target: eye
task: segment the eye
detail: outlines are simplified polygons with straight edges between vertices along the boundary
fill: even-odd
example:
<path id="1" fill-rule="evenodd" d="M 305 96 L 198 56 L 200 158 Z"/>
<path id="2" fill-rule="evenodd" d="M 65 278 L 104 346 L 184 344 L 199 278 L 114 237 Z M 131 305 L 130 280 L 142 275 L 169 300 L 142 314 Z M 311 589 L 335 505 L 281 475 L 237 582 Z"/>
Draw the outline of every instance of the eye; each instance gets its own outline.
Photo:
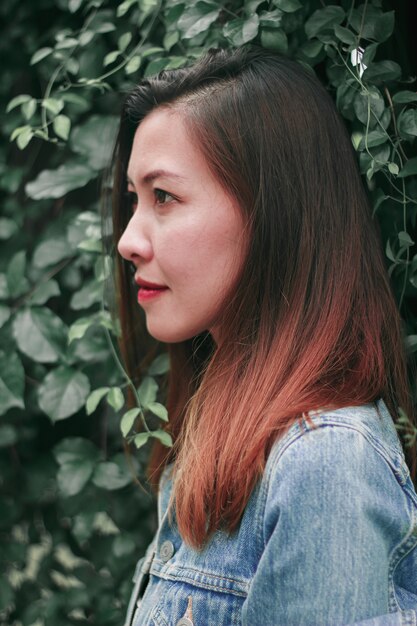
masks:
<path id="1" fill-rule="evenodd" d="M 167 192 L 161 189 L 157 188 L 154 189 L 154 194 L 157 204 L 165 204 L 175 199 L 173 196 Z"/>

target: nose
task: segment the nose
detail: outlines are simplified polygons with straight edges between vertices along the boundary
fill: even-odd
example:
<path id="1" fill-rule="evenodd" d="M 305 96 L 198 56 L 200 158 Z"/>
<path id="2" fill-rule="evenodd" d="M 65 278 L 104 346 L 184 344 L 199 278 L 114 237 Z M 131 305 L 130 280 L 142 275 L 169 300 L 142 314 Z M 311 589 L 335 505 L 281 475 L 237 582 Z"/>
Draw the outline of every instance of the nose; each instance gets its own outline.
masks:
<path id="1" fill-rule="evenodd" d="M 136 264 L 141 261 L 148 261 L 152 259 L 153 255 L 153 250 L 151 238 L 137 210 L 130 220 L 118 243 L 118 252 L 123 258 Z"/>

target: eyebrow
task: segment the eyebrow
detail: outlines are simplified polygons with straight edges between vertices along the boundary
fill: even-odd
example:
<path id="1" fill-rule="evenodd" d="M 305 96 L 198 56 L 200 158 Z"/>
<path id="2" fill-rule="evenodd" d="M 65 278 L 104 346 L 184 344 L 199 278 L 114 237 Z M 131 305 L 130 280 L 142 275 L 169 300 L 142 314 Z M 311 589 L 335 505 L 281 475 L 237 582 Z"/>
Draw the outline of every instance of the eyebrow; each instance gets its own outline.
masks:
<path id="1" fill-rule="evenodd" d="M 151 171 L 146 174 L 140 179 L 143 184 L 149 184 L 154 180 L 158 178 L 170 178 L 182 181 L 186 179 L 182 176 L 173 172 L 166 170 L 160 169 Z M 127 182 L 133 185 L 134 184 L 131 178 L 127 175 Z"/>

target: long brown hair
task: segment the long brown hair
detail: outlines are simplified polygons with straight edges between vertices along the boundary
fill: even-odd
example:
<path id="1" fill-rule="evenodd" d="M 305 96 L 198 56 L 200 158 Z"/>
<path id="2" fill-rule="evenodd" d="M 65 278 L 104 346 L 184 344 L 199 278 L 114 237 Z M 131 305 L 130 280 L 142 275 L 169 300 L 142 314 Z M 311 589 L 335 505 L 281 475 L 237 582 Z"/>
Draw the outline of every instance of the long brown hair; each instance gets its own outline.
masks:
<path id="1" fill-rule="evenodd" d="M 150 462 L 150 476 L 156 484 L 164 465 L 173 461 L 176 518 L 181 535 L 191 546 L 200 546 L 220 527 L 233 531 L 238 524 L 253 487 L 261 475 L 272 443 L 302 414 L 312 410 L 365 404 L 383 398 L 395 418 L 399 408 L 411 412 L 401 335 L 400 318 L 390 288 L 377 235 L 349 136 L 328 94 L 312 72 L 292 60 L 258 48 L 247 48 L 231 51 L 210 51 L 190 68 L 162 72 L 158 77 L 143 80 L 124 102 L 116 153 L 114 189 L 114 238 L 118 241 L 131 215 L 124 198 L 127 165 L 136 128 L 150 111 L 161 106 L 176 108 L 184 117 L 189 131 L 218 180 L 237 200 L 250 232 L 247 257 L 238 283 L 222 309 L 222 338 L 215 346 L 208 333 L 168 347 L 171 364 L 168 391 L 169 428 L 175 443 L 171 451 L 156 442 Z M 131 283 L 128 264 L 119 258 L 119 294 L 125 362 L 130 374 L 137 374 L 147 336 L 138 334 L 143 326 Z"/>

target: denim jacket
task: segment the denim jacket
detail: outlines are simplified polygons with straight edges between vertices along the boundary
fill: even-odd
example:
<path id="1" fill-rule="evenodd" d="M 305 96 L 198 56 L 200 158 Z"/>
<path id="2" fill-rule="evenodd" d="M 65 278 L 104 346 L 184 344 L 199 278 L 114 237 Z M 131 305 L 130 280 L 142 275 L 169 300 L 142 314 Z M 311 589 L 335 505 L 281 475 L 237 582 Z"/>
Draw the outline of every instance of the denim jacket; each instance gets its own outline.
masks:
<path id="1" fill-rule="evenodd" d="M 177 529 L 174 516 L 170 525 L 167 513 L 171 489 L 170 467 L 162 475 L 158 502 L 159 529 L 145 556 L 137 565 L 133 590 L 125 626 L 341 626 L 345 625 L 376 626 L 417 625 L 417 500 L 394 425 L 384 403 L 380 400 L 375 404 L 310 414 L 311 421 L 296 423 L 273 446 L 262 478 L 252 493 L 238 529 L 231 535 L 218 530 L 202 551 L 194 550 L 184 543 Z"/>

